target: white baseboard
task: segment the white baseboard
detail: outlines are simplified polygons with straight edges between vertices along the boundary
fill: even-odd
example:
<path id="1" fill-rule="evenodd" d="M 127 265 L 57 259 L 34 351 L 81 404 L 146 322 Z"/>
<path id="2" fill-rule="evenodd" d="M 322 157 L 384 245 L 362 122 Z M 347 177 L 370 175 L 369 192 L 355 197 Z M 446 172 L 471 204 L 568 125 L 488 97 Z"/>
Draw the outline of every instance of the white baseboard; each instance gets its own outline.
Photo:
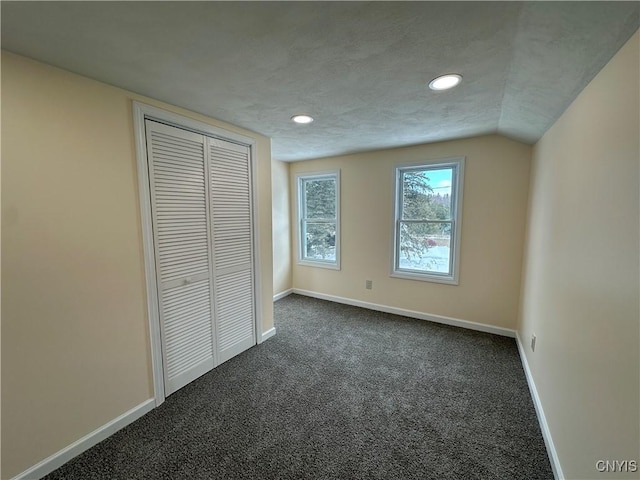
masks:
<path id="1" fill-rule="evenodd" d="M 41 478 L 55 470 L 67 462 L 113 434 L 136 420 L 151 410 L 155 407 L 155 399 L 149 399 L 102 426 L 73 443 L 14 477 L 12 480 L 18 480 L 37 479 Z"/>
<path id="2" fill-rule="evenodd" d="M 276 334 L 276 330 L 275 327 L 272 327 L 272 328 L 262 333 L 261 340 L 261 342 L 263 342 Z"/>
<path id="3" fill-rule="evenodd" d="M 516 341 L 525 374 L 529 388 L 534 404 L 540 427 L 547 450 L 554 475 L 556 480 L 564 480 L 564 475 L 561 466 L 544 412 L 531 371 L 529 367 L 523 344 L 518 333 L 516 333 Z"/>
<path id="4" fill-rule="evenodd" d="M 283 298 L 293 293 L 293 289 L 288 289 L 273 296 L 273 300 L 274 302 Z"/>
<path id="5" fill-rule="evenodd" d="M 378 304 L 309 291 L 294 288 L 292 293 L 330 301 L 364 308 L 377 311 L 419 319 L 484 332 L 515 338 L 516 334 L 515 330 L 448 317 L 439 315 L 431 314 Z"/>

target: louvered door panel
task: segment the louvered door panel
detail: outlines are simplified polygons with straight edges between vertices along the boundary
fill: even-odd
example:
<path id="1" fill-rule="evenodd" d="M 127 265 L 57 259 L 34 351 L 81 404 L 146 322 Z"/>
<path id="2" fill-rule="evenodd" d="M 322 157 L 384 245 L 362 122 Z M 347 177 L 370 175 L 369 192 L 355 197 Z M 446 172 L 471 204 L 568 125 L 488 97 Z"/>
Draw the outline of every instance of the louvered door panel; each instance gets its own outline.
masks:
<path id="1" fill-rule="evenodd" d="M 208 139 L 209 152 L 210 188 L 214 269 L 215 316 L 217 335 L 217 351 L 219 364 L 256 344 L 255 331 L 255 313 L 254 290 L 252 212 L 250 155 L 247 147 L 216 139 Z"/>
<path id="2" fill-rule="evenodd" d="M 205 138 L 201 135 L 147 120 L 147 146 L 152 197 L 152 202 L 161 327 L 163 340 L 163 355 L 165 378 L 165 394 L 170 394 L 214 367 L 214 349 L 212 315 L 212 285 L 207 195 L 208 189 L 205 164 Z"/>
<path id="3" fill-rule="evenodd" d="M 217 292 L 218 298 L 222 300 L 217 310 L 219 342 L 220 351 L 225 351 L 234 347 L 237 343 L 253 336 L 253 324 L 252 320 L 253 316 L 253 305 L 248 300 L 247 292 L 252 291 L 252 277 L 249 269 L 238 272 L 222 275 L 220 285 Z"/>

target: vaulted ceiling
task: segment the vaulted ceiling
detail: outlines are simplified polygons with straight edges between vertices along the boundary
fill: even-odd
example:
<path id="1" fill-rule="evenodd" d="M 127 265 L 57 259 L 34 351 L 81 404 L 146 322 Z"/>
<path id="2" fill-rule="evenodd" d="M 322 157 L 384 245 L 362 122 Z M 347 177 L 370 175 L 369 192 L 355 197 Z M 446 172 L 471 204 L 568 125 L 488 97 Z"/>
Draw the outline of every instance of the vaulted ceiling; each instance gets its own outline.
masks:
<path id="1" fill-rule="evenodd" d="M 537 140 L 640 25 L 638 2 L 141 2 L 1 2 L 2 48 L 129 90 L 223 120 L 272 137 L 272 157 L 281 160 L 298 160 L 359 151 L 437 141 L 497 132 L 531 144 Z M 451 71 L 463 75 L 463 81 L 455 90 L 434 93 L 426 87 L 432 78 Z M 316 119 L 309 125 L 295 125 L 289 118 L 296 113 L 308 113 Z"/>

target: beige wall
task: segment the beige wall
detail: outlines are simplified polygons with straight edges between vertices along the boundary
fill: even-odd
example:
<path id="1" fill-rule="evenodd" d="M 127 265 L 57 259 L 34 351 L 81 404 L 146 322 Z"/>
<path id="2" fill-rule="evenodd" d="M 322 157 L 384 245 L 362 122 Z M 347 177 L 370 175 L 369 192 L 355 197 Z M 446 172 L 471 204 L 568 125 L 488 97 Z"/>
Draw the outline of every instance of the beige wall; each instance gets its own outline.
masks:
<path id="1" fill-rule="evenodd" d="M 289 163 L 272 160 L 272 198 L 273 252 L 273 295 L 281 294 L 292 288 L 291 261 L 291 239 L 289 173 Z"/>
<path id="2" fill-rule="evenodd" d="M 295 173 L 341 169 L 341 212 L 342 246 L 340 271 L 293 264 L 293 284 L 295 288 L 398 308 L 439 315 L 511 329 L 516 327 L 519 295 L 531 148 L 496 135 L 461 140 L 292 163 L 290 168 L 292 192 L 295 192 Z M 455 286 L 390 277 L 391 249 L 393 217 L 393 181 L 395 165 L 454 156 L 466 156 L 459 286 Z M 373 290 L 365 290 L 365 279 L 373 280 Z M 297 229 L 297 221 L 292 220 L 292 225 Z"/>
<path id="3" fill-rule="evenodd" d="M 2 438 L 2 478 L 11 478 L 137 405 L 152 397 L 150 355 L 132 113 L 132 100 L 139 100 L 257 139 L 259 227 L 262 266 L 261 297 L 265 331 L 273 326 L 270 139 L 5 52 L 2 56 Z"/>
<path id="4" fill-rule="evenodd" d="M 564 474 L 568 479 L 617 478 L 599 473 L 595 468 L 596 460 L 640 460 L 639 378 L 640 370 L 639 345 L 639 254 L 639 158 L 639 105 L 639 37 L 637 33 L 585 89 L 563 115 L 535 146 L 521 317 L 519 331 Z M 532 352 L 529 345 L 531 333 L 537 334 L 536 351 Z M 638 478 L 638 472 L 618 476 L 622 478 Z"/>

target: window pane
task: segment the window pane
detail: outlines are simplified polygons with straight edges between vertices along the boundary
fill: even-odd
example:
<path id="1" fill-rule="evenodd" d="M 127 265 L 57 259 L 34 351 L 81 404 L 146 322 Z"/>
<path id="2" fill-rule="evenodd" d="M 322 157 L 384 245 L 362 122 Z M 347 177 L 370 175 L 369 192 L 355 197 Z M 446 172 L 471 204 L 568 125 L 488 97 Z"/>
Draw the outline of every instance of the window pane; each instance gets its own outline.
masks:
<path id="1" fill-rule="evenodd" d="M 401 222 L 400 229 L 398 269 L 411 270 L 421 272 L 450 274 L 451 236 L 451 223 L 446 222 L 440 223 L 405 223 Z"/>
<path id="2" fill-rule="evenodd" d="M 332 178 L 327 179 L 313 179 L 304 181 L 305 217 L 311 219 L 331 219 L 336 218 L 336 181 Z"/>
<path id="3" fill-rule="evenodd" d="M 451 220 L 452 206 L 451 187 L 453 179 L 453 168 L 443 168 L 441 169 L 429 169 L 408 171 L 402 172 L 402 192 L 403 196 L 402 213 L 402 219 L 411 220 Z"/>
<path id="4" fill-rule="evenodd" d="M 336 260 L 336 223 L 320 223 L 306 222 L 304 226 L 304 258 L 308 259 L 332 261 Z"/>

